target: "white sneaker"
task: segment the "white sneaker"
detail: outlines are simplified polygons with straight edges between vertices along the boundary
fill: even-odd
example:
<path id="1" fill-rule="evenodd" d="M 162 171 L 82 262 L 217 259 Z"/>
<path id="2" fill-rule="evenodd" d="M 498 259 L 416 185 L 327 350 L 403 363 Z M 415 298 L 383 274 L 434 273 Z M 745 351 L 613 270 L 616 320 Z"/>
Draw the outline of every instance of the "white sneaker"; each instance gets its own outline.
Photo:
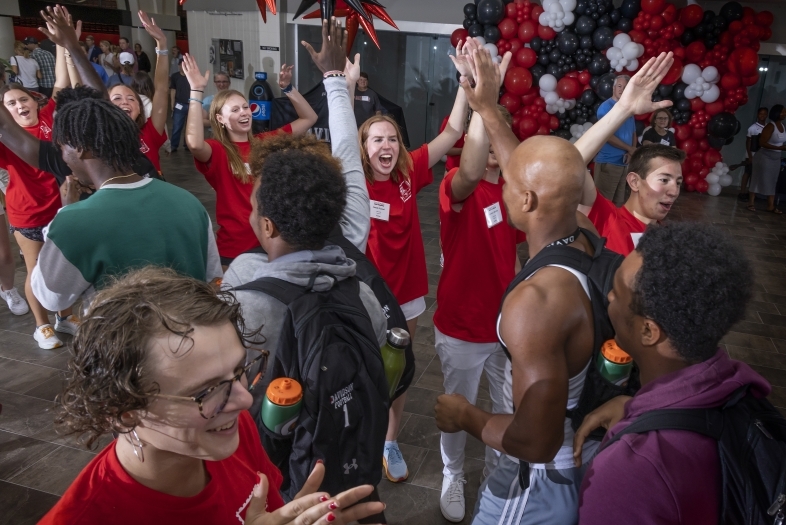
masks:
<path id="1" fill-rule="evenodd" d="M 54 329 L 55 331 L 72 335 L 75 335 L 80 325 L 80 320 L 73 314 L 66 317 L 67 318 L 62 318 L 58 315 L 56 315 L 56 321 Z"/>
<path id="2" fill-rule="evenodd" d="M 462 521 L 465 516 L 465 509 L 464 486 L 467 481 L 463 478 L 459 478 L 453 481 L 445 476 L 443 480 L 440 502 L 440 507 L 443 517 L 451 522 L 457 523 Z"/>
<path id="3" fill-rule="evenodd" d="M 7 291 L 0 288 L 0 298 L 6 301 L 9 309 L 14 315 L 23 315 L 29 312 L 29 308 L 28 304 L 25 300 L 19 293 L 15 287 L 13 287 Z"/>
<path id="4" fill-rule="evenodd" d="M 47 324 L 37 327 L 34 333 L 34 339 L 37 341 L 40 348 L 49 350 L 63 346 L 63 344 L 57 336 L 51 324 Z"/>

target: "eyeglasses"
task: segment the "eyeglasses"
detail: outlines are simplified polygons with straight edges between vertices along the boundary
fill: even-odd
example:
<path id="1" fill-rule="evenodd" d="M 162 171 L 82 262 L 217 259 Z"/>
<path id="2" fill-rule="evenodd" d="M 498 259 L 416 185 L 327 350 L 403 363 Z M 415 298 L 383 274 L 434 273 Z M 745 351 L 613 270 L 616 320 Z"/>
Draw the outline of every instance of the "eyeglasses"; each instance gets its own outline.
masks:
<path id="1" fill-rule="evenodd" d="M 658 117 L 654 120 L 659 121 L 667 121 L 670 119 L 667 117 Z"/>
<path id="2" fill-rule="evenodd" d="M 236 381 L 241 381 L 252 368 L 261 360 L 265 360 L 260 370 L 259 374 L 264 375 L 267 365 L 267 358 L 270 352 L 263 350 L 258 350 L 262 353 L 244 366 L 238 367 L 234 372 L 234 376 L 230 379 L 224 380 L 203 390 L 195 396 L 178 396 L 162 394 L 157 394 L 156 397 L 179 400 L 184 400 L 196 402 L 199 408 L 200 414 L 204 419 L 212 419 L 222 412 L 228 402 L 233 386 Z"/>

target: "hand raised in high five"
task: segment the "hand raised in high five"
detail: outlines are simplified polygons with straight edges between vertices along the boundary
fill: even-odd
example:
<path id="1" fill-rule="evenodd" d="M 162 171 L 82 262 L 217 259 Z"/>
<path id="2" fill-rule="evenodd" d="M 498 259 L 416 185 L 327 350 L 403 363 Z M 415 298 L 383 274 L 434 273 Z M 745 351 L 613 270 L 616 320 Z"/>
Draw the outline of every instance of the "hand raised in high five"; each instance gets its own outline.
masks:
<path id="1" fill-rule="evenodd" d="M 47 6 L 46 10 L 39 11 L 46 24 L 46 27 L 38 27 L 39 31 L 45 35 L 55 44 L 65 48 L 76 45 L 78 46 L 78 39 L 77 34 L 72 24 L 71 16 L 66 8 L 57 4 L 55 7 Z M 80 29 L 81 31 L 81 24 L 79 21 Z"/>
<path id="2" fill-rule="evenodd" d="M 670 107 L 673 103 L 668 100 L 657 102 L 652 102 L 651 98 L 654 91 L 668 72 L 673 62 L 673 53 L 662 53 L 657 57 L 650 58 L 644 66 L 631 78 L 618 102 L 628 112 L 634 115 L 646 114 L 656 110 Z"/>
<path id="3" fill-rule="evenodd" d="M 500 64 L 496 64 L 487 49 L 476 49 L 472 51 L 470 64 L 475 82 L 474 86 L 468 78 L 461 81 L 461 85 L 465 92 L 469 104 L 471 108 L 481 114 L 491 111 L 497 111 L 497 103 L 499 95 L 499 90 L 512 56 L 510 52 L 505 53 Z"/>
<path id="4" fill-rule="evenodd" d="M 159 49 L 167 49 L 167 37 L 161 28 L 157 26 L 153 18 L 150 18 L 144 11 L 140 10 L 138 13 L 139 18 L 148 34 L 156 41 Z"/>
<path id="5" fill-rule="evenodd" d="M 323 74 L 329 71 L 344 71 L 346 63 L 346 46 L 347 32 L 342 28 L 340 20 L 332 17 L 330 21 L 322 20 L 322 45 L 321 50 L 317 53 L 310 44 L 304 41 L 301 42 L 309 53 L 313 61 Z"/>
<path id="6" fill-rule="evenodd" d="M 354 62 L 347 58 L 344 70 L 348 86 L 354 86 L 360 78 L 360 55 L 361 54 L 357 53 L 354 58 Z"/>
<path id="7" fill-rule="evenodd" d="M 472 83 L 474 79 L 470 62 L 474 50 L 483 48 L 474 38 L 470 37 L 464 41 L 457 43 L 455 56 L 452 55 L 448 55 L 459 73 L 461 77 L 468 79 Z"/>
<path id="8" fill-rule="evenodd" d="M 292 80 L 293 75 L 292 72 L 294 68 L 294 65 L 287 66 L 286 64 L 282 64 L 281 69 L 279 75 L 278 83 L 280 88 L 284 89 L 290 85 Z"/>
<path id="9" fill-rule="evenodd" d="M 210 74 L 210 70 L 206 70 L 203 76 L 194 58 L 190 54 L 186 53 L 183 57 L 183 61 L 182 63 L 185 74 L 192 90 L 203 90 L 208 84 Z"/>

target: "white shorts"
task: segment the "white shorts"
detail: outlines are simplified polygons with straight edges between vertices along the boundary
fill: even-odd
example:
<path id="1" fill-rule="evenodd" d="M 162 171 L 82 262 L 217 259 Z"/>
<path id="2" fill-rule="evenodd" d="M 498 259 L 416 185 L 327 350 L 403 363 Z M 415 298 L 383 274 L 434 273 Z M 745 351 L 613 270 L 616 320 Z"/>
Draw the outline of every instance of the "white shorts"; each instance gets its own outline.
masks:
<path id="1" fill-rule="evenodd" d="M 417 317 L 421 315 L 426 309 L 426 305 L 424 297 L 421 297 L 400 305 L 405 317 L 408 321 Z"/>

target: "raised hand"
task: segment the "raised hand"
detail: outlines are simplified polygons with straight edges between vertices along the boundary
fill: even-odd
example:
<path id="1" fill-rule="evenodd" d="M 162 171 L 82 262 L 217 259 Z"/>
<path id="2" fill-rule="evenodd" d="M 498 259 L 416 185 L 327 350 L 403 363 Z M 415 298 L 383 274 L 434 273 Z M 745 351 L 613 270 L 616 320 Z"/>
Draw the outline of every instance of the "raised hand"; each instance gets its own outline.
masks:
<path id="1" fill-rule="evenodd" d="M 183 58 L 183 69 L 192 90 L 203 90 L 208 84 L 210 73 L 207 69 L 203 76 L 194 58 L 190 54 L 186 53 Z"/>
<path id="2" fill-rule="evenodd" d="M 475 82 L 474 86 L 469 79 L 463 78 L 460 83 L 465 92 L 470 107 L 482 115 L 486 112 L 497 111 L 497 104 L 500 86 L 502 81 L 500 65 L 496 64 L 487 50 L 483 49 L 474 49 L 472 53 L 471 67 Z M 506 69 L 510 59 L 510 53 L 506 53 L 503 63 Z"/>
<path id="3" fill-rule="evenodd" d="M 46 10 L 39 11 L 46 24 L 46 27 L 38 27 L 39 31 L 57 45 L 66 48 L 70 45 L 78 45 L 78 39 L 77 34 L 71 22 L 71 17 L 68 11 L 65 7 L 57 5 L 56 7 L 47 6 Z"/>
<path id="4" fill-rule="evenodd" d="M 340 20 L 332 16 L 331 21 L 323 20 L 322 25 L 322 45 L 321 50 L 317 53 L 310 44 L 304 41 L 301 42 L 309 53 L 313 61 L 323 74 L 329 71 L 343 71 L 346 64 L 346 46 L 347 32 L 342 28 Z"/>
<path id="5" fill-rule="evenodd" d="M 278 83 L 280 88 L 283 89 L 291 84 L 292 76 L 292 72 L 295 65 L 287 66 L 286 64 L 282 64 L 281 69 L 279 75 Z"/>
<path id="6" fill-rule="evenodd" d="M 479 49 L 479 43 L 473 38 L 469 38 L 464 42 L 460 42 L 456 47 L 456 56 L 448 55 L 461 76 L 470 80 L 470 83 L 473 79 L 470 61 L 472 53 L 475 49 Z"/>
<path id="7" fill-rule="evenodd" d="M 167 49 L 167 39 L 162 29 L 155 23 L 154 19 L 150 18 L 143 10 L 138 11 L 138 15 L 145 29 L 151 37 L 155 39 L 158 45 L 159 49 Z"/>
<path id="8" fill-rule="evenodd" d="M 354 58 L 354 62 L 349 60 L 347 57 L 344 71 L 348 86 L 354 86 L 360 78 L 360 55 L 361 54 L 357 53 Z"/>
<path id="9" fill-rule="evenodd" d="M 651 98 L 654 91 L 668 72 L 673 62 L 673 53 L 662 53 L 657 57 L 650 58 L 644 66 L 631 78 L 617 103 L 634 115 L 646 114 L 656 110 L 670 107 L 673 103 L 668 100 L 657 102 L 652 102 Z"/>

